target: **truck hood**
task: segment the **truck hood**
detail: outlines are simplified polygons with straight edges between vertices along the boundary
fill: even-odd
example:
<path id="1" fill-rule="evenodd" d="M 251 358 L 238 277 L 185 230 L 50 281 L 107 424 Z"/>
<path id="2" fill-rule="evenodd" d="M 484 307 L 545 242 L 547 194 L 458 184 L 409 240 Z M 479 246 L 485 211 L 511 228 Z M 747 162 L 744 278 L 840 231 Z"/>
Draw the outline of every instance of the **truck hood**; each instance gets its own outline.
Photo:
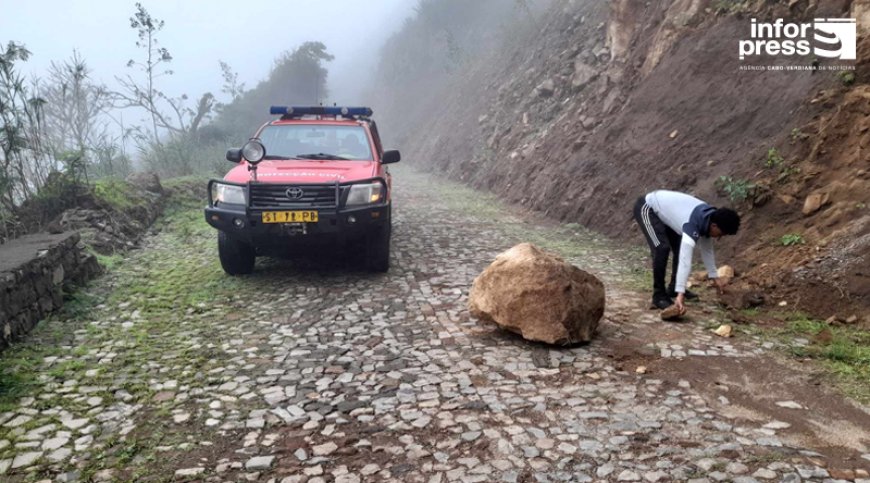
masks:
<path id="1" fill-rule="evenodd" d="M 373 161 L 302 160 L 282 160 L 278 161 L 262 161 L 258 166 L 257 173 L 259 182 L 264 183 L 287 184 L 309 184 L 341 182 L 341 183 L 367 179 L 374 177 L 377 172 L 377 163 Z M 244 162 L 229 171 L 223 180 L 238 183 L 246 183 L 251 180 L 251 174 L 248 170 L 248 164 Z"/>

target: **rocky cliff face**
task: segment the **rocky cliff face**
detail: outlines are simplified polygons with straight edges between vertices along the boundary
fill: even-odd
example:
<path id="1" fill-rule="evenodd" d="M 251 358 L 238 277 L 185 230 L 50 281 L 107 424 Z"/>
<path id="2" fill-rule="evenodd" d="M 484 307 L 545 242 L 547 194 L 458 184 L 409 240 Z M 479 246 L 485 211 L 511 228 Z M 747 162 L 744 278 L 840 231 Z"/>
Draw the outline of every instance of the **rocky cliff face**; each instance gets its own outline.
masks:
<path id="1" fill-rule="evenodd" d="M 554 3 L 525 41 L 493 50 L 452 80 L 429 94 L 439 102 L 403 145 L 410 161 L 504 196 L 507 200 L 531 207 L 559 220 L 577 222 L 632 242 L 642 241 L 631 223 L 630 208 L 636 198 L 649 190 L 662 188 L 690 191 L 716 205 L 734 205 L 745 214 L 745 230 L 736 240 L 728 240 L 719 251 L 743 273 L 760 273 L 754 281 L 769 290 L 783 289 L 782 278 L 832 249 L 838 239 L 860 239 L 865 230 L 845 221 L 867 215 L 868 192 L 864 188 L 868 170 L 861 120 L 869 112 L 861 94 L 866 87 L 867 38 L 862 36 L 858 67 L 851 77 L 836 71 L 762 72 L 739 70 L 737 41 L 748 36 L 750 17 L 809 21 L 817 17 L 868 17 L 867 1 L 805 1 L 753 2 L 685 0 L 587 2 L 577 0 Z M 844 300 L 823 305 L 822 312 L 842 303 L 867 303 L 870 287 L 853 282 L 862 272 L 844 268 L 843 284 L 820 280 L 826 294 L 843 294 Z M 820 211 L 807 216 L 802 213 L 804 199 L 819 189 L 829 193 Z M 785 251 L 778 237 L 800 233 L 805 245 Z M 860 259 L 861 248 L 848 244 L 837 259 Z M 782 260 L 759 269 L 771 257 Z M 767 59 L 768 65 L 784 61 Z M 822 59 L 822 66 L 836 62 Z"/>

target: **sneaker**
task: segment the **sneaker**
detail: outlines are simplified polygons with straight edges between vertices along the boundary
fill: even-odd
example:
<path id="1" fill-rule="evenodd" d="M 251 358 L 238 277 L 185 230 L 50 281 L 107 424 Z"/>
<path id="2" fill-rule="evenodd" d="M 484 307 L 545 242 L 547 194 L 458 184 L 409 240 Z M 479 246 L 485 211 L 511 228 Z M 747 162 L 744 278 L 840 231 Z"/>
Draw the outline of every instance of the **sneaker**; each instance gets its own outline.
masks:
<path id="1" fill-rule="evenodd" d="M 684 293 L 684 296 L 686 300 L 693 300 L 698 298 L 697 294 L 687 289 Z M 668 294 L 669 297 L 676 298 L 678 294 L 674 291 L 669 291 Z"/>
<path id="2" fill-rule="evenodd" d="M 664 296 L 662 297 L 654 298 L 652 302 L 652 308 L 663 310 L 673 305 L 674 303 L 670 297 Z"/>

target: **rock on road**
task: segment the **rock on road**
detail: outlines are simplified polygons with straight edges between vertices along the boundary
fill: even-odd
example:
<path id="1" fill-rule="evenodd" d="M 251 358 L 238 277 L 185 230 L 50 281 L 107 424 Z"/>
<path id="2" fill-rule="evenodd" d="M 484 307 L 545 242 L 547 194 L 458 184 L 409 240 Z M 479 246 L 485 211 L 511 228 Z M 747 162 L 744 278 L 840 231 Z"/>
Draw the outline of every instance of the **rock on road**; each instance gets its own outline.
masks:
<path id="1" fill-rule="evenodd" d="M 32 342 L 2 356 L 4 364 L 31 360 L 32 369 L 14 380 L 17 398 L 0 413 L 0 474 L 10 481 L 271 481 L 276 482 L 445 481 L 816 481 L 866 478 L 870 450 L 861 447 L 861 430 L 831 453 L 820 449 L 829 442 L 794 436 L 791 415 L 813 411 L 812 402 L 773 399 L 757 408 L 728 401 L 738 394 L 712 392 L 679 367 L 729 366 L 739 370 L 773 363 L 769 345 L 717 338 L 706 328 L 716 313 L 707 307 L 694 323 L 666 326 L 645 308 L 646 296 L 631 289 L 631 273 L 639 258 L 627 249 L 611 249 L 585 232 L 572 238 L 569 260 L 601 277 L 608 286 L 608 307 L 600 336 L 592 344 L 559 350 L 532 344 L 471 319 L 465 307 L 471 281 L 497 254 L 529 234 L 545 237 L 551 228 L 508 213 L 466 189 L 439 187 L 430 177 L 402 168 L 396 176 L 392 270 L 386 275 L 370 275 L 329 261 L 305 264 L 264 259 L 251 277 L 227 278 L 217 263 L 214 233 L 200 221 L 200 204 L 181 205 L 170 217 L 166 228 L 80 295 L 86 310 L 44 323 Z"/>

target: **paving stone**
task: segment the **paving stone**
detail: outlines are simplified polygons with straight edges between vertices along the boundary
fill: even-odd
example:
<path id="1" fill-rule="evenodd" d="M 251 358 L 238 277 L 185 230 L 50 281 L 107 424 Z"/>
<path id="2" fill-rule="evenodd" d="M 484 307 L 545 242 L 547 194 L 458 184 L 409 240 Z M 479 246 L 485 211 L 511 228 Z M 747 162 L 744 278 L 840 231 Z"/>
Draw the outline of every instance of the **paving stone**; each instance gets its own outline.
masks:
<path id="1" fill-rule="evenodd" d="M 179 469 L 175 471 L 175 477 L 187 477 L 194 476 L 202 474 L 206 469 L 202 467 L 195 467 L 193 468 Z"/>
<path id="2" fill-rule="evenodd" d="M 245 464 L 245 469 L 249 471 L 259 471 L 268 470 L 272 465 L 275 459 L 275 456 L 257 456 L 249 459 Z"/>
<path id="3" fill-rule="evenodd" d="M 32 465 L 44 454 L 40 451 L 38 452 L 29 452 L 21 453 L 15 456 L 12 461 L 11 466 L 12 469 L 20 468 L 24 467 L 28 467 Z"/>
<path id="4" fill-rule="evenodd" d="M 54 348 L 51 362 L 18 408 L 0 414 L 0 470 L 16 478 L 77 479 L 74 469 L 92 467 L 108 441 L 117 442 L 119 451 L 154 425 L 168 436 L 154 451 L 160 461 L 186 461 L 182 470 L 132 459 L 126 469 L 155 469 L 154 480 L 301 482 L 338 481 L 614 481 L 684 481 L 695 475 L 706 475 L 691 482 L 828 479 L 806 448 L 789 448 L 779 437 L 790 424 L 778 421 L 751 423 L 723 418 L 719 404 L 730 404 L 726 393 L 710 398 L 699 391 L 705 384 L 657 379 L 649 372 L 642 377 L 612 358 L 612 341 L 628 340 L 662 323 L 645 309 L 645 295 L 627 289 L 621 281 L 637 267 L 638 257 L 596 245 L 582 235 L 570 240 L 578 249 L 570 261 L 598 275 L 608 286 L 608 312 L 606 336 L 580 347 L 549 348 L 532 345 L 471 318 L 467 309 L 468 286 L 497 253 L 522 240 L 512 226 L 534 234 L 539 225 L 460 211 L 424 176 L 409 174 L 397 184 L 391 271 L 377 276 L 348 269 L 341 260 L 283 260 L 259 258 L 255 275 L 225 278 L 215 259 L 213 233 L 194 229 L 181 240 L 173 225 L 149 237 L 112 272 L 82 289 L 102 303 L 88 313 L 88 327 L 74 330 L 70 344 Z M 762 365 L 767 349 L 749 336 L 723 340 L 709 334 L 707 316 L 667 329 L 667 340 L 651 340 L 638 352 L 645 356 L 694 359 L 753 357 Z M 103 297 L 132 283 L 154 298 L 144 310 L 142 295 L 105 303 Z M 795 460 L 759 469 L 752 455 L 769 452 L 775 446 Z M 179 282 L 170 293 L 155 285 L 186 270 L 196 272 L 195 286 Z M 85 367 L 57 380 L 48 369 L 76 359 Z M 210 301 L 189 301 L 186 296 L 207 287 L 216 294 Z M 93 476 L 106 482 L 121 477 L 121 468 L 108 468 Z M 798 401 L 781 401 L 781 410 L 800 415 Z M 698 313 L 715 309 L 714 301 L 702 301 Z M 134 334 L 148 333 L 146 342 Z M 190 217 L 201 218 L 200 207 Z"/>
<path id="5" fill-rule="evenodd" d="M 635 472 L 628 470 L 624 470 L 620 472 L 617 478 L 618 481 L 638 481 L 642 478 Z"/>
<path id="6" fill-rule="evenodd" d="M 339 447 L 333 442 L 328 442 L 323 444 L 312 447 L 312 453 L 316 456 L 326 456 L 331 454 Z"/>

